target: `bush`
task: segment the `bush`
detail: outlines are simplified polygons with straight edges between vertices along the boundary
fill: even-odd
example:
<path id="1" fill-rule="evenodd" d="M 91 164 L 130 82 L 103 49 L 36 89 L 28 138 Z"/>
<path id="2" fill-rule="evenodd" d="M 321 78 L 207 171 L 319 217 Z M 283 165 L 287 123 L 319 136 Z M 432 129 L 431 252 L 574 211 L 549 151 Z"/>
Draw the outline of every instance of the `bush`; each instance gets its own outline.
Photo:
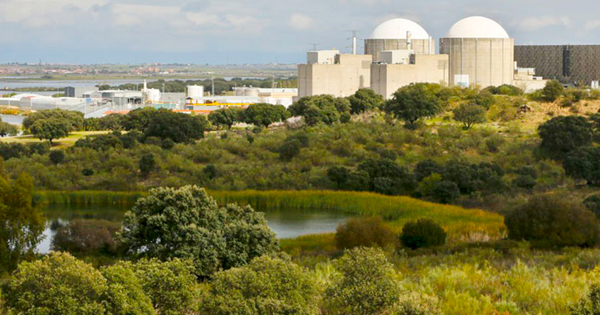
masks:
<path id="1" fill-rule="evenodd" d="M 73 220 L 66 226 L 59 228 L 52 241 L 52 249 L 56 251 L 65 251 L 76 254 L 87 254 L 101 251 L 107 253 L 112 253 L 116 250 L 116 246 L 114 238 L 115 233 L 119 230 L 120 224 L 104 220 Z"/>
<path id="2" fill-rule="evenodd" d="M 154 155 L 150 153 L 148 154 L 144 154 L 141 158 L 139 162 L 139 168 L 142 175 L 146 176 L 156 168 L 156 164 Z"/>
<path id="3" fill-rule="evenodd" d="M 592 195 L 586 198 L 583 202 L 586 208 L 593 212 L 596 216 L 598 218 L 600 218 L 600 194 L 595 194 L 597 195 Z"/>
<path id="4" fill-rule="evenodd" d="M 338 226 L 335 237 L 336 245 L 338 249 L 349 249 L 357 247 L 372 247 L 376 246 L 384 248 L 385 247 L 396 244 L 396 239 L 394 233 L 390 227 L 386 225 L 381 217 L 369 217 L 367 218 L 350 218 L 345 223 Z"/>
<path id="5" fill-rule="evenodd" d="M 347 251 L 337 263 L 337 268 L 341 276 L 335 280 L 333 285 L 327 290 L 326 297 L 327 308 L 331 309 L 336 314 L 354 314 L 369 315 L 381 314 L 387 310 L 391 310 L 397 302 L 400 294 L 400 285 L 396 277 L 393 266 L 389 262 L 381 249 L 369 248 L 357 248 Z"/>
<path id="6" fill-rule="evenodd" d="M 411 292 L 413 293 L 403 294 L 400 298 L 398 304 L 394 308 L 391 314 L 396 315 L 428 315 L 443 314 L 442 310 L 438 306 L 439 302 L 437 298 L 424 295 L 416 292 Z"/>
<path id="7" fill-rule="evenodd" d="M 532 197 L 529 202 L 513 211 L 505 218 L 509 239 L 520 241 L 524 240 L 532 242 L 532 245 L 546 247 L 563 247 L 570 246 L 591 247 L 597 245 L 600 239 L 600 229 L 598 221 L 592 212 L 584 208 L 582 204 L 557 195 L 542 195 Z"/>
<path id="8" fill-rule="evenodd" d="M 549 152 L 567 153 L 580 147 L 587 146 L 591 143 L 592 137 L 592 128 L 590 123 L 585 117 L 577 116 L 560 116 L 550 120 L 539 127 L 539 134 L 542 140 L 541 147 Z"/>
<path id="9" fill-rule="evenodd" d="M 456 183 L 449 181 L 441 181 L 435 183 L 431 192 L 431 197 L 436 201 L 445 204 L 449 204 L 451 203 L 460 197 L 460 190 Z"/>
<path id="10" fill-rule="evenodd" d="M 595 284 L 591 288 L 588 294 L 584 297 L 575 305 L 571 306 L 571 310 L 570 315 L 596 315 L 600 314 L 600 285 Z"/>
<path id="11" fill-rule="evenodd" d="M 212 279 L 209 291 L 203 302 L 202 308 L 203 314 L 233 315 L 242 314 L 251 315 L 274 314 L 286 314 L 315 315 L 320 314 L 318 306 L 319 294 L 315 279 L 309 271 L 290 262 L 282 259 L 265 256 L 255 259 L 249 264 L 243 267 L 217 273 Z"/>
<path id="12" fill-rule="evenodd" d="M 299 154 L 302 146 L 300 142 L 301 141 L 299 141 L 295 139 L 290 141 L 285 141 L 282 145 L 279 150 L 280 158 L 283 161 L 290 161 L 296 156 Z"/>
<path id="13" fill-rule="evenodd" d="M 543 88 L 542 93 L 544 100 L 545 100 L 549 102 L 553 102 L 558 98 L 564 94 L 564 87 L 559 81 L 553 80 L 547 82 L 546 86 Z"/>
<path id="14" fill-rule="evenodd" d="M 455 120 L 462 123 L 465 129 L 471 129 L 475 124 L 482 123 L 486 121 L 486 110 L 483 106 L 476 104 L 462 104 L 453 111 Z"/>
<path id="15" fill-rule="evenodd" d="M 512 185 L 518 188 L 529 190 L 531 190 L 537 185 L 537 181 L 532 176 L 528 175 L 519 175 L 514 181 L 513 179 Z"/>
<path id="16" fill-rule="evenodd" d="M 56 165 L 56 164 L 60 164 L 64 161 L 65 157 L 64 151 L 60 150 L 55 150 L 50 152 L 49 157 L 51 162 Z"/>
<path id="17" fill-rule="evenodd" d="M 403 228 L 400 239 L 403 245 L 414 250 L 419 248 L 435 246 L 440 246 L 445 244 L 447 235 L 443 228 L 431 220 L 427 219 L 420 219 L 415 222 L 407 222 Z"/>

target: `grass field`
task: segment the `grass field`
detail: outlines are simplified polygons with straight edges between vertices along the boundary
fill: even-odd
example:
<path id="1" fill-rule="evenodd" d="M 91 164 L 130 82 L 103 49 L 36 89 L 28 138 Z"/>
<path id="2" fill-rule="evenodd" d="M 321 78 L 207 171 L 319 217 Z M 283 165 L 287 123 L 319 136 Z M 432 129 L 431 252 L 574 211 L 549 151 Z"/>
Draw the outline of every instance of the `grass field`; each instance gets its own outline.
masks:
<path id="1" fill-rule="evenodd" d="M 87 136 L 99 135 L 104 134 L 108 134 L 110 131 L 75 131 L 70 134 L 69 137 L 55 140 L 53 142 L 53 148 L 68 147 L 74 145 L 76 141 Z M 44 142 L 48 140 L 40 140 L 36 138 L 31 135 L 22 135 L 24 136 L 8 137 L 0 138 L 0 142 L 11 143 L 22 143 L 20 144 L 33 143 Z"/>

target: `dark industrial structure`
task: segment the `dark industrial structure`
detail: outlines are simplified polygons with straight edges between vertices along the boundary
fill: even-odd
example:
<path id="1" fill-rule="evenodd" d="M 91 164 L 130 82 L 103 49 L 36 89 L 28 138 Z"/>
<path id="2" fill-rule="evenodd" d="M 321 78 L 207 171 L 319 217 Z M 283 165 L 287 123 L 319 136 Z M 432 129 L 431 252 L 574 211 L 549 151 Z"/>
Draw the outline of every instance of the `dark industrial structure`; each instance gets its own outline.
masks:
<path id="1" fill-rule="evenodd" d="M 536 75 L 544 77 L 544 79 L 555 79 L 568 84 L 580 84 L 589 85 L 594 81 L 600 80 L 600 45 L 517 45 L 515 48 L 515 60 L 520 68 L 536 68 Z"/>

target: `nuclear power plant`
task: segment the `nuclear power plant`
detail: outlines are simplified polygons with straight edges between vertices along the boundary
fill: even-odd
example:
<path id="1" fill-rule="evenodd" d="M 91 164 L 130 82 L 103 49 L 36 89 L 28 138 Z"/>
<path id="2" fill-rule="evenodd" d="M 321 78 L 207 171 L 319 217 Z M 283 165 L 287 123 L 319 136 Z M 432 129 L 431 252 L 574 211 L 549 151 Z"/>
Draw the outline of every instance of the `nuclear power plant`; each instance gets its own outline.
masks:
<path id="1" fill-rule="evenodd" d="M 445 36 L 439 39 L 439 53 L 436 52 L 436 42 L 421 25 L 406 19 L 393 19 L 380 24 L 364 42 L 364 55 L 343 54 L 336 50 L 320 51 L 310 51 L 307 55 L 307 63 L 299 65 L 298 77 L 299 97 L 328 94 L 338 97 L 344 97 L 352 94 L 361 88 L 370 88 L 385 98 L 390 98 L 395 91 L 404 86 L 414 83 L 436 83 L 455 86 L 484 88 L 489 86 L 514 85 L 526 91 L 533 91 L 544 87 L 547 82 L 537 75 L 534 68 L 519 68 L 515 60 L 515 42 L 500 24 L 488 18 L 477 16 L 473 16 L 461 20 L 451 26 Z"/>

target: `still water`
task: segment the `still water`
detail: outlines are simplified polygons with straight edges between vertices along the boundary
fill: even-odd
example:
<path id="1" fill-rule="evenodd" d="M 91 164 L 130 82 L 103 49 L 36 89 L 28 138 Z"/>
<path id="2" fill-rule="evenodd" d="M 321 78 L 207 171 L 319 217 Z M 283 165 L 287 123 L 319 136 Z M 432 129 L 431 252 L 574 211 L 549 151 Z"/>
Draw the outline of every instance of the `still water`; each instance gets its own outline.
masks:
<path id="1" fill-rule="evenodd" d="M 265 211 L 265 216 L 269 226 L 276 234 L 278 238 L 292 238 L 304 235 L 317 234 L 335 232 L 337 226 L 345 221 L 346 216 L 342 214 L 315 210 L 302 210 L 294 209 L 292 210 L 283 210 Z M 101 219 L 116 222 L 121 222 L 125 212 L 129 209 L 125 208 L 89 206 L 83 207 L 77 207 L 61 205 L 53 205 L 46 208 L 44 212 L 47 219 L 46 228 L 44 232 L 45 238 L 38 246 L 38 252 L 43 253 L 49 252 L 51 245 L 52 239 L 58 227 L 68 224 L 71 220 L 80 219 Z"/>

